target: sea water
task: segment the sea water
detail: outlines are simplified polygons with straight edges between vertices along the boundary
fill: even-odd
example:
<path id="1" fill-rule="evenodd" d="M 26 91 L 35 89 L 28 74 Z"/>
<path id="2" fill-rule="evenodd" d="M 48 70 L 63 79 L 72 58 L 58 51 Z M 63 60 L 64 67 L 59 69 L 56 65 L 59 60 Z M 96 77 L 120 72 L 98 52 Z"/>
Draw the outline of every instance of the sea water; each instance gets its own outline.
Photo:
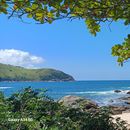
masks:
<path id="1" fill-rule="evenodd" d="M 115 99 L 117 99 L 121 97 L 127 96 L 126 92 L 129 90 L 130 90 L 130 81 L 124 80 L 126 81 L 121 81 L 117 80 L 119 81 L 83 81 L 65 82 L 0 82 L 0 91 L 3 91 L 6 96 L 10 96 L 12 93 L 19 92 L 25 88 L 30 86 L 35 89 L 43 88 L 43 89 L 47 90 L 46 94 L 55 100 L 59 100 L 62 97 L 66 95 L 75 95 L 80 96 L 85 98 L 90 99 L 96 102 L 100 105 L 105 105 L 113 103 L 117 103 L 119 101 Z M 122 90 L 122 92 L 120 93 L 115 93 L 114 91 L 116 90 Z M 113 101 L 115 102 L 112 102 Z"/>

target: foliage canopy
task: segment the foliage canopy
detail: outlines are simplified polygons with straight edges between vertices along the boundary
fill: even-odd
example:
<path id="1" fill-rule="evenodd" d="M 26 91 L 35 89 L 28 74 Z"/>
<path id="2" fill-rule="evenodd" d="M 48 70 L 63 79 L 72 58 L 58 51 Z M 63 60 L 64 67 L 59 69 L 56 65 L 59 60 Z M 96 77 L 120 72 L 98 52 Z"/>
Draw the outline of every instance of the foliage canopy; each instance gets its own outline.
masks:
<path id="1" fill-rule="evenodd" d="M 85 22 L 88 28 L 93 35 L 96 35 L 97 32 L 100 32 L 100 26 L 102 22 L 110 22 L 110 23 L 114 21 L 122 20 L 124 21 L 124 25 L 128 26 L 130 23 L 130 1 L 128 0 L 0 0 L 0 12 L 6 14 L 10 17 L 14 16 L 22 19 L 26 17 L 23 16 L 27 16 L 29 18 L 33 19 L 39 23 L 43 24 L 44 23 L 51 23 L 56 20 L 67 18 L 70 20 L 79 19 L 83 19 Z M 120 46 L 116 45 L 113 49 L 114 53 L 113 52 L 114 57 L 115 55 L 119 57 L 117 61 L 121 64 L 123 63 L 124 59 L 127 60 L 126 56 L 127 57 L 129 58 L 129 52 L 125 54 L 125 58 L 123 54 L 123 57 L 116 53 L 120 50 L 116 49 Z M 125 44 L 126 47 L 122 48 L 124 49 L 128 48 L 128 44 Z M 125 45 L 120 45 L 123 46 Z"/>

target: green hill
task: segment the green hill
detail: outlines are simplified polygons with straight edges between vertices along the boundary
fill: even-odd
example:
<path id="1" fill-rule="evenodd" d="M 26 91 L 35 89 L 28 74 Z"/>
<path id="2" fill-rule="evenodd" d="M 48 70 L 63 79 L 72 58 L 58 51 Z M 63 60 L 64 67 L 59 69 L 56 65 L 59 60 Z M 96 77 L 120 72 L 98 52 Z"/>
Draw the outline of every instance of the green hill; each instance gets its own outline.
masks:
<path id="1" fill-rule="evenodd" d="M 1 64 L 0 65 L 0 81 L 73 81 L 74 79 L 73 77 L 61 71 L 52 69 L 27 69 L 22 67 L 9 65 Z"/>

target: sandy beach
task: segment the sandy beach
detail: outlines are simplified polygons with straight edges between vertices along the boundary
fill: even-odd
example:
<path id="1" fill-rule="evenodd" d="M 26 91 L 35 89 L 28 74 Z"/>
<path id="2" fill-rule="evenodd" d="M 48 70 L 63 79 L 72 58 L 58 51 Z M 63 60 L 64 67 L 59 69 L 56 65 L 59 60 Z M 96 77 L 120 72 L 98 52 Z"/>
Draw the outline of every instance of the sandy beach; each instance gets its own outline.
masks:
<path id="1" fill-rule="evenodd" d="M 129 124 L 128 126 L 128 129 L 130 130 L 130 116 L 130 112 L 128 113 L 124 113 L 117 115 L 112 116 L 115 118 L 121 117 L 120 118 L 125 121 Z"/>

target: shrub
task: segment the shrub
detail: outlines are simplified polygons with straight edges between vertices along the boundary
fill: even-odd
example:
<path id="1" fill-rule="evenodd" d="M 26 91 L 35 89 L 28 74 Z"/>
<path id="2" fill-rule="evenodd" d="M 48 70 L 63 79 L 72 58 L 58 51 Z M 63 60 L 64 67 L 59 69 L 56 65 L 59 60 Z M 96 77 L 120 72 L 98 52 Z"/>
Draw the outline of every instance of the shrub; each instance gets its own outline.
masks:
<path id="1" fill-rule="evenodd" d="M 77 109 L 67 108 L 56 102 L 51 99 L 45 95 L 45 91 L 41 90 L 34 90 L 30 87 L 26 88 L 22 91 L 18 93 L 13 94 L 9 97 L 7 99 L 1 92 L 0 95 L 0 130 L 126 130 L 128 129 L 124 126 L 127 124 L 119 119 L 114 123 L 110 113 L 109 109 L 105 108 L 106 107 L 98 109 L 96 112 L 91 111 L 87 112 L 86 112 L 81 109 Z"/>

